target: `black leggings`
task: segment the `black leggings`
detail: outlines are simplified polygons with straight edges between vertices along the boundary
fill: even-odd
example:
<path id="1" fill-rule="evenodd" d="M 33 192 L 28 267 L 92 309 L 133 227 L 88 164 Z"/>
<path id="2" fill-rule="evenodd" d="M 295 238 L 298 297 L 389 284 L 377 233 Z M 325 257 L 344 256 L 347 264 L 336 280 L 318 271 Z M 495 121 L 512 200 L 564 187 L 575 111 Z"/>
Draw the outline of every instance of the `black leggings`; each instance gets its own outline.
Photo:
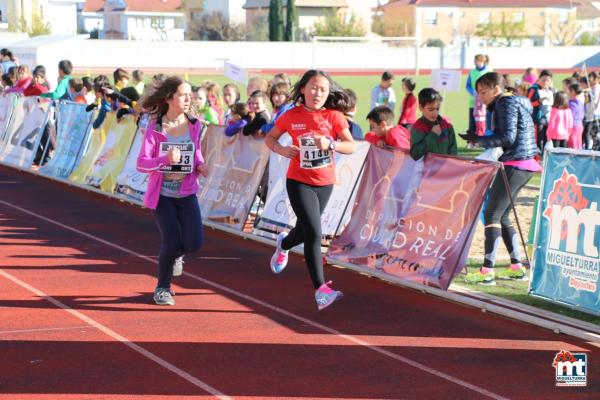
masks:
<path id="1" fill-rule="evenodd" d="M 173 271 L 173 266 L 175 259 L 181 256 L 198 250 L 201 246 L 203 242 L 203 230 L 201 214 L 196 195 L 192 195 L 182 198 L 173 198 L 161 195 L 156 209 L 154 212 L 154 218 L 159 228 L 161 239 L 161 245 L 158 262 L 158 279 L 157 288 L 161 288 L 170 289 Z"/>
<path id="2" fill-rule="evenodd" d="M 537 129 L 536 134 L 536 142 L 537 146 L 540 151 L 540 154 L 544 155 L 543 154 L 545 145 L 547 141 L 547 137 L 546 135 L 548 126 L 546 121 L 541 121 L 543 122 L 539 122 L 536 126 Z"/>
<path id="3" fill-rule="evenodd" d="M 484 213 L 485 255 L 483 267 L 493 268 L 495 264 L 496 255 L 499 243 L 501 237 L 510 255 L 511 263 L 517 263 L 521 262 L 520 249 L 517 233 L 510 221 L 509 217 L 511 209 L 511 205 L 510 200 L 501 171 L 499 170 L 489 191 L 487 204 Z M 506 165 L 505 169 L 511 194 L 513 201 L 516 201 L 518 193 L 527 183 L 531 179 L 533 172 L 521 170 Z M 502 227 L 490 227 L 490 225 L 499 225 Z"/>
<path id="4" fill-rule="evenodd" d="M 307 265 L 314 288 L 317 289 L 324 283 L 322 258 L 321 251 L 321 216 L 331 195 L 333 189 L 333 185 L 320 186 L 313 186 L 293 180 L 287 178 L 286 185 L 289 200 L 292 208 L 297 217 L 296 225 L 282 242 L 282 249 L 288 250 L 300 244 L 304 243 L 304 253 Z"/>

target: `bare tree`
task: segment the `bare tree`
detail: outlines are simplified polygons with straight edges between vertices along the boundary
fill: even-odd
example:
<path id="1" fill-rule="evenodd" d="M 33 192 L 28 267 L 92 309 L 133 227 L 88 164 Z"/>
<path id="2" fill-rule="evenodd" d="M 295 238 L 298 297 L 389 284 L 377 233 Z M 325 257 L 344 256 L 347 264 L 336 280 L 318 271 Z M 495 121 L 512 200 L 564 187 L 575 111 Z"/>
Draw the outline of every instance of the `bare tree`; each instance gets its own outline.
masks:
<path id="1" fill-rule="evenodd" d="M 549 39 L 551 44 L 555 46 L 564 46 L 572 44 L 576 38 L 576 29 L 575 24 L 571 23 L 568 19 L 567 21 L 556 21 L 553 23 L 548 23 L 547 30 L 543 30 L 547 33 L 547 38 Z"/>
<path id="2" fill-rule="evenodd" d="M 479 37 L 490 39 L 493 44 L 500 46 L 505 46 L 510 47 L 514 44 L 518 43 L 523 39 L 527 37 L 527 33 L 525 29 L 525 21 L 514 22 L 506 17 L 505 13 L 503 13 L 500 21 L 496 23 L 492 21 L 486 24 L 480 24 L 475 34 Z"/>
<path id="3" fill-rule="evenodd" d="M 192 40 L 226 41 L 233 41 L 244 40 L 247 34 L 245 26 L 241 24 L 231 24 L 226 21 L 222 13 L 218 12 L 214 12 L 210 14 L 204 14 L 199 21 L 191 21 L 188 33 L 188 38 Z"/>

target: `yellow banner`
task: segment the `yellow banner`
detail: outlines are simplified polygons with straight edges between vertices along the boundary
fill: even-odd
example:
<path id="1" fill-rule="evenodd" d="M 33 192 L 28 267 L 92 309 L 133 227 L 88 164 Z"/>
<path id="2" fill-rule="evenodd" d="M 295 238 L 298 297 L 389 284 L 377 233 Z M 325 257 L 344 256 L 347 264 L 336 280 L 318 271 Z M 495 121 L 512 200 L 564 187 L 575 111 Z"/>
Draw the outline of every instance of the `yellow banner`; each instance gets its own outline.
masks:
<path id="1" fill-rule="evenodd" d="M 98 129 L 94 129 L 91 135 L 88 147 L 76 168 L 74 169 L 68 179 L 74 182 L 82 184 L 85 183 L 86 176 L 89 174 L 93 167 L 94 162 L 98 157 L 104 146 L 106 139 L 107 133 L 116 123 L 116 116 L 114 112 L 107 113 L 107 114 L 103 123 Z"/>
<path id="2" fill-rule="evenodd" d="M 98 187 L 102 190 L 110 193 L 114 192 L 118 176 L 125 164 L 136 130 L 135 117 L 132 115 L 126 115 L 119 121 L 113 124 L 111 128 L 106 133 L 106 139 L 103 147 L 91 167 L 85 179 L 85 183 L 92 186 Z"/>

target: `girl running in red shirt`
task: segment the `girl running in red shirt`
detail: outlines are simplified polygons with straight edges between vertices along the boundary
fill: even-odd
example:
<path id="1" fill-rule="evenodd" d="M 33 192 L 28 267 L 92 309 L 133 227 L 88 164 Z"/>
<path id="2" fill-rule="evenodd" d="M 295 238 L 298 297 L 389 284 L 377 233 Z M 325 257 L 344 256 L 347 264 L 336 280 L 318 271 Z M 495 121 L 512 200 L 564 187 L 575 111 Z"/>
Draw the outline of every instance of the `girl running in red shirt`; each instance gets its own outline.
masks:
<path id="1" fill-rule="evenodd" d="M 266 135 L 265 144 L 269 149 L 291 160 L 288 168 L 286 186 L 291 206 L 297 217 L 296 225 L 289 233 L 283 232 L 278 235 L 276 250 L 271 259 L 271 268 L 274 273 L 279 273 L 287 266 L 288 250 L 304 242 L 304 254 L 315 291 L 315 300 L 320 311 L 342 297 L 342 292 L 334 290 L 324 281 L 321 248 L 321 215 L 325 208 L 332 192 L 335 180 L 334 151 L 347 154 L 354 153 L 355 147 L 346 119 L 341 111 L 347 107 L 347 96 L 343 90 L 335 85 L 332 80 L 325 72 L 317 70 L 308 70 L 293 88 L 290 100 L 298 106 L 282 114 L 275 122 L 275 127 Z M 285 131 L 292 137 L 293 143 L 289 146 L 283 146 L 278 143 L 278 139 Z"/>

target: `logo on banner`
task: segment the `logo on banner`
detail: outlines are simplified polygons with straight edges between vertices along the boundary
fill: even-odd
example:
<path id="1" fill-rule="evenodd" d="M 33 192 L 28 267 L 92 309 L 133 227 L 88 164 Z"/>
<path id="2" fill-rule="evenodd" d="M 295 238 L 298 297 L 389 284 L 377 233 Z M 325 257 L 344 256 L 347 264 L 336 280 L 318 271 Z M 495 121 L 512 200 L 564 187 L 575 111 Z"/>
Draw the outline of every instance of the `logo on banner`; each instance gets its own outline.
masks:
<path id="1" fill-rule="evenodd" d="M 600 214 L 597 201 L 592 201 L 598 198 L 600 187 L 580 184 L 576 175 L 570 174 L 565 169 L 560 179 L 556 180 L 548 198 L 548 204 L 542 215 L 549 221 L 550 238 L 546 258 L 546 263 L 560 268 L 562 275 L 569 278 L 569 286 L 574 289 L 592 292 L 596 292 L 600 265 L 599 251 L 596 243 L 596 231 L 600 223 Z M 595 196 L 591 191 L 596 190 Z"/>
<path id="2" fill-rule="evenodd" d="M 552 364 L 555 369 L 555 374 L 556 386 L 587 386 L 587 354 L 583 353 L 570 353 L 572 352 L 562 350 L 558 353 L 555 356 Z"/>

